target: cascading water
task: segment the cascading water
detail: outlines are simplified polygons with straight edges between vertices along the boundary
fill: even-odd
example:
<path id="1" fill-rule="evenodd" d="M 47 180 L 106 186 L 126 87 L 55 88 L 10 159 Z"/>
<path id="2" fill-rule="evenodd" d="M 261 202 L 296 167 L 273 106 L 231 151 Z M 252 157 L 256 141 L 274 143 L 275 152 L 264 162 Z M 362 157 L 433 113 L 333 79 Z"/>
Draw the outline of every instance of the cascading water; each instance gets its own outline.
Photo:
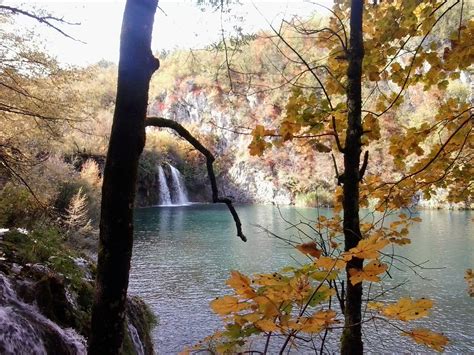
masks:
<path id="1" fill-rule="evenodd" d="M 164 171 L 161 165 L 158 166 L 159 189 L 159 204 L 162 205 L 170 205 L 172 204 L 170 192 L 164 172 Z"/>
<path id="2" fill-rule="evenodd" d="M 145 351 L 142 343 L 141 342 L 137 329 L 135 328 L 131 322 L 128 322 L 127 325 L 129 334 L 136 352 L 136 355 L 144 355 Z"/>
<path id="3" fill-rule="evenodd" d="M 72 329 L 63 329 L 44 316 L 33 306 L 25 303 L 18 298 L 7 277 L 2 273 L 0 273 L 0 353 L 9 355 L 20 354 L 36 354 L 41 355 L 55 352 L 57 353 L 86 355 L 86 342 L 84 338 L 78 334 Z"/>
<path id="4" fill-rule="evenodd" d="M 172 196 L 172 200 L 174 204 L 181 205 L 188 204 L 189 202 L 186 189 L 183 178 L 180 172 L 176 168 L 169 164 L 172 179 L 171 183 L 173 192 Z"/>
<path id="5" fill-rule="evenodd" d="M 164 206 L 181 206 L 189 204 L 189 200 L 187 195 L 187 191 L 184 183 L 184 179 L 178 169 L 169 164 L 168 164 L 170 171 L 168 180 L 167 177 L 162 166 L 160 164 L 158 167 L 159 191 L 159 205 Z"/>

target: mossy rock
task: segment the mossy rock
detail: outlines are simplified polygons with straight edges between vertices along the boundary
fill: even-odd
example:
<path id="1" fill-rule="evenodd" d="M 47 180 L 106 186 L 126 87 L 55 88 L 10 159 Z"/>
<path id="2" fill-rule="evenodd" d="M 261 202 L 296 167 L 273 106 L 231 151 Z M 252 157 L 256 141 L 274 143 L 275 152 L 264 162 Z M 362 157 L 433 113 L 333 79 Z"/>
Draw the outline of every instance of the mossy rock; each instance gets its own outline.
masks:
<path id="1" fill-rule="evenodd" d="M 127 300 L 127 307 L 126 311 L 128 320 L 136 329 L 141 341 L 145 355 L 154 355 L 153 344 L 151 336 L 151 331 L 157 322 L 156 317 L 143 300 L 136 296 L 129 296 Z M 130 335 L 128 335 L 128 339 L 124 340 L 131 342 Z M 124 343 L 124 351 L 125 349 L 125 341 Z"/>

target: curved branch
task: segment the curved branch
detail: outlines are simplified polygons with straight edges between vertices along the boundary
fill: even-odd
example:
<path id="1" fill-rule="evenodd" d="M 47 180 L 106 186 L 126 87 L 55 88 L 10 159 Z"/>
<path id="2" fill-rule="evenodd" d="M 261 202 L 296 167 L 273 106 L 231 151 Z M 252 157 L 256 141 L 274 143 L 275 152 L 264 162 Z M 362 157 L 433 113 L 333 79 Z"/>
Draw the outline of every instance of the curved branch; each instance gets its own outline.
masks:
<path id="1" fill-rule="evenodd" d="M 216 160 L 212 153 L 197 140 L 189 131 L 176 121 L 160 117 L 147 117 L 145 121 L 145 126 L 152 126 L 166 128 L 171 128 L 192 145 L 196 149 L 205 156 L 207 169 L 212 191 L 212 201 L 215 203 L 225 203 L 230 212 L 235 222 L 237 231 L 237 235 L 243 242 L 247 241 L 247 237 L 243 234 L 240 219 L 230 199 L 219 197 L 215 174 L 213 168 L 213 162 Z"/>
<path id="2" fill-rule="evenodd" d="M 316 2 L 310 2 L 325 9 L 331 13 L 339 22 L 344 35 L 344 40 L 345 46 L 343 47 L 347 48 L 348 38 L 346 28 L 343 21 L 340 16 L 338 16 L 336 12 L 332 9 L 331 8 L 324 5 L 320 4 Z"/>

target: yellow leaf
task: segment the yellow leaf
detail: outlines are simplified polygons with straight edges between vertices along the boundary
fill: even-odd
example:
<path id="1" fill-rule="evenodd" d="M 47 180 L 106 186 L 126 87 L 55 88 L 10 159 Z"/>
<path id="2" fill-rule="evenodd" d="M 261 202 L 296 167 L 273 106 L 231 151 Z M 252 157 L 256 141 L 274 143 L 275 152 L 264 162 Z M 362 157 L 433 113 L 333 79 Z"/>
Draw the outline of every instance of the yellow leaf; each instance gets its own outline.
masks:
<path id="1" fill-rule="evenodd" d="M 242 316 L 242 318 L 246 321 L 251 323 L 255 323 L 257 321 L 261 318 L 261 314 L 257 313 L 250 313 Z"/>
<path id="2" fill-rule="evenodd" d="M 263 314 L 264 318 L 271 318 L 279 315 L 280 311 L 276 305 L 267 297 L 263 296 L 258 296 L 253 299 L 253 300 L 258 306 L 258 311 L 262 314 Z"/>
<path id="3" fill-rule="evenodd" d="M 315 261 L 315 265 L 321 268 L 330 271 L 328 270 L 342 269 L 345 267 L 346 263 L 345 261 L 340 259 L 322 256 L 317 260 Z"/>
<path id="4" fill-rule="evenodd" d="M 377 140 L 381 138 L 380 128 L 378 120 L 375 116 L 371 114 L 367 114 L 364 118 L 364 130 L 368 132 L 366 134 L 370 139 Z"/>
<path id="5" fill-rule="evenodd" d="M 262 155 L 267 146 L 267 145 L 264 139 L 259 137 L 257 138 L 254 137 L 254 138 L 248 147 L 250 155 L 255 155 L 259 156 Z"/>
<path id="6" fill-rule="evenodd" d="M 301 125 L 297 123 L 292 122 L 285 120 L 287 121 L 283 121 L 280 127 L 279 132 L 282 137 L 283 140 L 286 141 L 292 139 L 294 134 L 300 131 L 301 127 Z"/>
<path id="7" fill-rule="evenodd" d="M 370 301 L 372 302 L 368 302 L 367 305 L 368 309 L 375 310 L 381 310 L 384 306 L 384 304 L 380 302 Z"/>
<path id="8" fill-rule="evenodd" d="M 248 304 L 244 303 L 240 303 L 236 297 L 230 296 L 224 296 L 216 299 L 210 302 L 211 309 L 216 313 L 220 315 L 226 315 L 243 310 L 244 309 L 248 308 Z"/>
<path id="9" fill-rule="evenodd" d="M 368 238 L 360 240 L 357 246 L 350 249 L 348 253 L 345 254 L 344 259 L 347 261 L 351 259 L 352 257 L 356 257 L 362 259 L 377 259 L 379 256 L 379 251 L 385 247 L 389 242 L 388 240 L 380 238 L 378 235 L 374 235 Z"/>
<path id="10" fill-rule="evenodd" d="M 227 280 L 226 284 L 234 289 L 237 294 L 245 297 L 250 298 L 254 297 L 256 294 L 255 292 L 250 285 L 250 279 L 246 276 L 237 271 L 231 271 L 231 276 L 232 277 Z"/>
<path id="11" fill-rule="evenodd" d="M 326 310 L 324 311 L 319 311 L 314 314 L 308 318 L 301 318 L 300 320 L 301 326 L 298 328 L 302 331 L 308 333 L 315 333 L 319 332 L 323 329 L 328 327 L 336 322 L 335 318 L 336 316 L 336 312 L 332 310 Z"/>
<path id="12" fill-rule="evenodd" d="M 408 238 L 399 238 L 391 237 L 393 238 L 389 238 L 390 242 L 391 242 L 398 245 L 404 245 L 412 243 L 410 242 L 412 241 Z"/>
<path id="13" fill-rule="evenodd" d="M 430 300 L 422 298 L 414 301 L 410 298 L 402 298 L 396 303 L 388 306 L 383 309 L 382 313 L 386 316 L 390 318 L 405 321 L 415 320 L 428 315 L 428 312 L 431 308 L 434 302 Z"/>
<path id="14" fill-rule="evenodd" d="M 337 279 L 338 273 L 337 271 L 333 271 L 328 273 L 327 271 L 314 271 L 316 272 L 312 272 L 309 276 L 314 279 L 320 281 L 329 280 L 333 280 Z"/>
<path id="15" fill-rule="evenodd" d="M 309 242 L 307 243 L 301 244 L 296 246 L 296 249 L 303 253 L 314 257 L 315 258 L 319 258 L 321 255 L 321 250 L 317 248 L 317 246 L 316 242 Z"/>
<path id="16" fill-rule="evenodd" d="M 288 284 L 289 278 L 285 277 L 278 273 L 274 273 L 272 274 L 260 274 L 256 275 L 254 280 L 257 285 L 264 286 L 275 286 L 279 285 L 283 286 Z"/>
<path id="17" fill-rule="evenodd" d="M 352 286 L 363 281 L 368 281 L 377 282 L 381 280 L 377 275 L 384 273 L 387 269 L 387 265 L 382 263 L 378 259 L 373 260 L 365 266 L 364 265 L 363 270 L 353 269 L 355 268 L 349 269 L 350 279 Z"/>
<path id="18" fill-rule="evenodd" d="M 265 332 L 273 332 L 279 330 L 279 328 L 272 320 L 268 319 L 263 319 L 256 322 L 255 323 L 256 327 L 260 329 Z"/>
<path id="19" fill-rule="evenodd" d="M 260 125 L 256 125 L 256 126 L 252 132 L 252 135 L 255 137 L 259 137 L 264 136 L 266 131 L 264 127 L 265 126 Z"/>
<path id="20" fill-rule="evenodd" d="M 449 340 L 447 337 L 440 333 L 433 332 L 427 329 L 422 328 L 418 328 L 411 331 L 412 332 L 403 333 L 403 335 L 409 336 L 414 339 L 417 343 L 425 345 L 434 349 L 440 352 L 444 351 L 444 347 L 448 344 Z"/>

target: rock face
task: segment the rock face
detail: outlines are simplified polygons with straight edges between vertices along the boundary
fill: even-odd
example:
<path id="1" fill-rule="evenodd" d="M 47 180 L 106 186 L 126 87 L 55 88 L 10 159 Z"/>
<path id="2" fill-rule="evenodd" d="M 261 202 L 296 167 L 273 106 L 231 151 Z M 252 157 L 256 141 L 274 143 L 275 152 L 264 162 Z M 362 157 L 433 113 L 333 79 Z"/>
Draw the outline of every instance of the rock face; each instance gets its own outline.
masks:
<path id="1" fill-rule="evenodd" d="M 10 355 L 23 354 L 66 354 L 76 355 L 87 354 L 87 340 L 90 330 L 90 318 L 94 291 L 93 278 L 95 265 L 86 259 L 66 255 L 71 261 L 71 265 L 62 273 L 54 270 L 46 263 L 27 263 L 20 255 L 19 244 L 14 245 L 12 233 L 19 233 L 13 230 L 0 234 L 0 255 L 2 259 L 0 263 L 0 354 Z M 131 354 L 150 355 L 154 353 L 151 337 L 151 329 L 154 324 L 154 316 L 143 301 L 135 297 L 129 297 L 127 308 L 127 327 L 129 331 L 123 344 L 123 354 Z M 53 255 L 48 259 L 53 261 Z"/>
<path id="2" fill-rule="evenodd" d="M 280 186 L 278 182 L 278 177 L 262 169 L 259 169 L 245 161 L 240 161 L 232 166 L 229 171 L 228 184 L 226 190 L 230 190 L 233 197 L 240 202 L 250 202 L 267 204 L 270 203 L 281 205 L 288 205 L 292 203 L 293 199 L 291 191 L 284 186 Z M 244 191 L 242 187 L 246 187 Z"/>
<path id="3" fill-rule="evenodd" d="M 86 354 L 86 343 L 85 338 L 72 328 L 63 328 L 42 314 L 34 303 L 30 304 L 21 299 L 15 290 L 12 281 L 4 274 L 0 272 L 0 353 L 5 354 L 21 354 L 25 353 L 38 354 Z"/>
<path id="4" fill-rule="evenodd" d="M 171 118 L 187 127 L 195 127 L 202 134 L 209 137 L 214 137 L 214 144 L 208 147 L 217 159 L 214 165 L 221 196 L 231 197 L 235 202 L 252 203 L 292 204 L 294 200 L 294 195 L 288 187 L 280 181 L 279 174 L 266 166 L 264 159 L 253 159 L 249 156 L 247 147 L 250 141 L 250 136 L 230 131 L 221 127 L 232 127 L 235 119 L 232 112 L 221 111 L 214 109 L 215 105 L 211 102 L 212 98 L 203 91 L 195 91 L 194 85 L 191 81 L 188 83 L 189 91 L 179 102 L 173 102 L 172 95 L 163 95 L 157 103 L 150 105 L 149 115 Z M 195 202 L 210 202 L 211 194 L 204 161 L 201 167 L 187 165 L 188 169 L 178 166 L 183 174 L 187 189 L 189 193 L 189 200 Z M 159 174 L 157 170 L 155 176 L 141 179 L 139 183 L 137 202 L 139 206 L 159 204 L 155 191 L 160 189 Z M 256 107 L 260 104 L 254 97 L 249 97 L 245 103 L 249 108 Z M 174 161 L 173 156 L 162 158 L 166 161 Z"/>

